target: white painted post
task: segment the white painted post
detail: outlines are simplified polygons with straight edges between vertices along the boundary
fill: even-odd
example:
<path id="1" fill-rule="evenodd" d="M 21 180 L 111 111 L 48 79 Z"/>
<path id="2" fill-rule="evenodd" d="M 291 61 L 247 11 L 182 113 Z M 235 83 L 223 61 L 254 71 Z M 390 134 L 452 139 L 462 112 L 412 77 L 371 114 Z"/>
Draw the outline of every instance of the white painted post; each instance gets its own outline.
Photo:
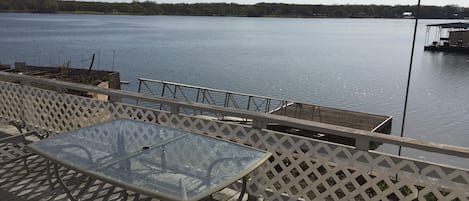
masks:
<path id="1" fill-rule="evenodd" d="M 367 151 L 370 149 L 370 141 L 366 139 L 361 138 L 357 138 L 355 142 L 355 147 L 360 150 Z"/>
<path id="2" fill-rule="evenodd" d="M 255 119 L 254 119 L 252 124 L 252 128 L 257 129 L 265 129 L 267 126 L 267 122 L 265 120 Z"/>
<path id="3" fill-rule="evenodd" d="M 172 105 L 171 104 L 170 109 L 171 114 L 179 114 L 180 108 L 178 105 Z"/>

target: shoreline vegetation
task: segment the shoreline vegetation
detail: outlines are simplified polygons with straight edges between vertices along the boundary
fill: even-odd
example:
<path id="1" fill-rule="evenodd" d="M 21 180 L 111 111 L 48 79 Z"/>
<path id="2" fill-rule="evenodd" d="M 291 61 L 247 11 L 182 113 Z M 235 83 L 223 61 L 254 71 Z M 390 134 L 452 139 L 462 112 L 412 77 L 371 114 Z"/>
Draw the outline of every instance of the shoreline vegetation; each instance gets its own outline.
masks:
<path id="1" fill-rule="evenodd" d="M 191 4 L 183 3 L 172 4 L 166 3 L 157 3 L 149 1 L 142 2 L 136 1 L 129 3 L 115 3 L 95 2 L 73 1 L 51 0 L 0 0 L 0 12 L 42 13 L 94 14 L 137 15 L 167 15 L 190 16 L 222 16 L 245 17 L 275 17 L 298 18 L 412 18 L 417 8 L 415 5 L 398 5 L 394 6 L 382 5 L 306 5 L 274 3 L 260 3 L 252 5 L 247 5 L 231 3 L 195 3 Z M 421 6 L 420 18 L 425 19 L 469 19 L 469 8 L 465 8 L 454 5 L 449 5 L 445 6 Z"/>

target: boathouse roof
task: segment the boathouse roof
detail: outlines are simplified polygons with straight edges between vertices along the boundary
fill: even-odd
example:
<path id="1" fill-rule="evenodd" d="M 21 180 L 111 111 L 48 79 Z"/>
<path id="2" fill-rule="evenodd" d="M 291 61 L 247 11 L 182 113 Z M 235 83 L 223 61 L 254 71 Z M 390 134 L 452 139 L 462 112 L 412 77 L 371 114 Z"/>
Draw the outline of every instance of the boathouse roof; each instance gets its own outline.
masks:
<path id="1" fill-rule="evenodd" d="M 457 22 L 455 23 L 448 23 L 434 24 L 426 25 L 429 27 L 433 27 L 450 28 L 454 28 L 465 29 L 469 28 L 469 23 Z"/>

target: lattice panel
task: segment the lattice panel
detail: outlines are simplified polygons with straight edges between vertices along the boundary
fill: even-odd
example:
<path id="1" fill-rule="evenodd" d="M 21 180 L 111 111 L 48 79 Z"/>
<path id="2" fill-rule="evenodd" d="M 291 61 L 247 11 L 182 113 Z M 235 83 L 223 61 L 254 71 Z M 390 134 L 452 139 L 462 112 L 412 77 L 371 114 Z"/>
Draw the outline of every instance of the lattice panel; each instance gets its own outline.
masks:
<path id="1" fill-rule="evenodd" d="M 26 86 L 22 87 L 24 93 L 28 95 L 24 97 L 24 109 L 27 113 L 23 118 L 18 118 L 23 120 L 29 125 L 59 133 L 82 127 L 87 126 L 117 118 L 146 119 L 144 120 L 156 123 L 158 111 L 147 111 L 143 109 L 120 103 L 112 103 L 84 97 L 42 89 Z M 17 117 L 13 115 L 11 116 L 16 119 Z"/>
<path id="2" fill-rule="evenodd" d="M 265 200 L 277 201 L 292 200 L 429 200 L 469 200 L 469 172 L 424 162 L 417 161 L 386 154 L 374 152 L 359 151 L 351 147 L 309 139 L 272 131 L 254 129 L 248 126 L 201 119 L 192 116 L 176 115 L 165 112 L 118 103 L 103 102 L 83 97 L 59 93 L 31 87 L 25 87 L 0 81 L 0 95 L 3 101 L 0 106 L 2 118 L 18 120 L 25 119 L 29 125 L 61 132 L 115 118 L 128 118 L 151 122 L 192 131 L 222 138 L 273 152 L 273 157 L 261 168 L 252 173 L 248 188 L 248 192 L 253 195 L 262 195 Z M 21 102 L 20 97 L 28 97 L 23 100 L 26 105 L 27 115 L 21 116 L 17 112 L 21 111 L 17 103 Z"/>
<path id="3" fill-rule="evenodd" d="M 5 82 L 1 82 L 0 87 L 0 117 L 4 120 L 15 120 L 22 119 L 23 117 L 23 113 L 21 113 L 25 110 L 21 107 L 25 104 L 23 104 L 24 95 L 22 86 L 17 84 Z"/>
<path id="4" fill-rule="evenodd" d="M 469 176 L 467 171 L 453 169 L 427 163 L 410 160 L 386 154 L 361 151 L 356 150 L 350 147 L 308 139 L 266 130 L 261 131 L 247 126 L 199 119 L 192 117 L 163 114 L 165 121 L 161 123 L 166 125 L 208 134 L 212 136 L 220 137 L 240 143 L 254 146 L 261 149 L 265 149 L 273 153 L 273 158 L 261 169 L 252 174 L 252 182 L 248 189 L 252 195 L 261 194 L 268 200 L 296 200 L 300 199 L 311 200 L 444 200 L 468 200 Z"/>

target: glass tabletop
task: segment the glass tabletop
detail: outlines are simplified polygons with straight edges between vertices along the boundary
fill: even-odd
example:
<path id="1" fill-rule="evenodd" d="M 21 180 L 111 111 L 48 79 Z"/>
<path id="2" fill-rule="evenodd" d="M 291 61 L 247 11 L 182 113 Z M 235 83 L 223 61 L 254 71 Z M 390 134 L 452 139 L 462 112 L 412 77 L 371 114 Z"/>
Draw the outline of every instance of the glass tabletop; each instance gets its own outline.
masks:
<path id="1" fill-rule="evenodd" d="M 65 133 L 28 145 L 29 149 L 36 153 L 56 162 L 78 171 L 144 194 L 168 200 L 198 200 L 216 192 L 246 175 L 262 164 L 271 154 L 267 152 L 220 139 L 193 133 L 186 131 L 138 121 L 125 119 L 119 119 Z"/>

